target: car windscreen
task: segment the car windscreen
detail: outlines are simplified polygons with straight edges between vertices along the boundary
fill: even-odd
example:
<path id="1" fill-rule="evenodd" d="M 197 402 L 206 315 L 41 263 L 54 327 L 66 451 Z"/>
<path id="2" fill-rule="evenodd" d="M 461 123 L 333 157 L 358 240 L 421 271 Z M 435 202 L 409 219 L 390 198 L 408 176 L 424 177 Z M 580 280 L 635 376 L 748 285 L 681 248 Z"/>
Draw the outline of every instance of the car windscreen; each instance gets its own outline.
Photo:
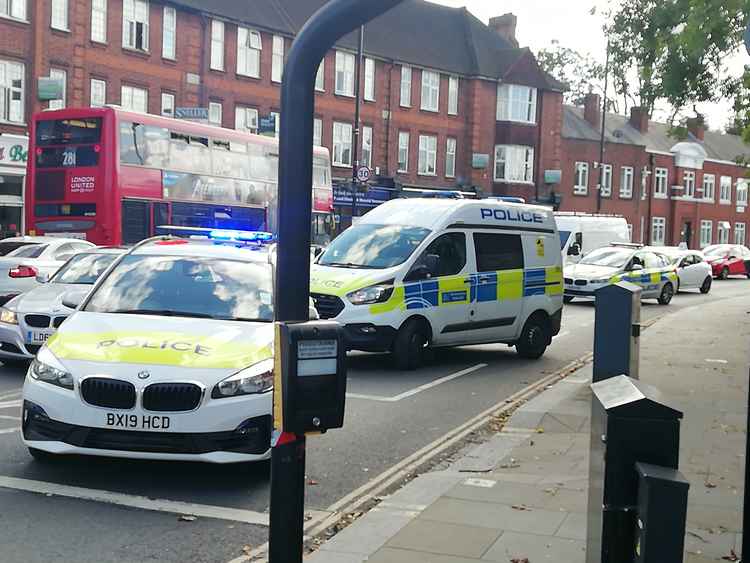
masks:
<path id="1" fill-rule="evenodd" d="M 44 252 L 48 245 L 44 244 L 35 244 L 33 245 L 28 245 L 17 249 L 7 254 L 7 256 L 11 257 L 30 258 L 38 258 Z"/>
<path id="2" fill-rule="evenodd" d="M 710 247 L 704 249 L 704 256 L 723 256 L 728 255 L 730 248 L 729 246 L 721 245 Z"/>
<path id="3" fill-rule="evenodd" d="M 632 255 L 632 251 L 624 249 L 606 247 L 597 249 L 586 255 L 579 263 L 582 264 L 620 268 L 624 267 Z"/>
<path id="4" fill-rule="evenodd" d="M 11 241 L 6 242 L 0 242 L 0 256 L 4 256 L 20 248 L 38 244 L 36 243 L 29 242 Z"/>
<path id="5" fill-rule="evenodd" d="M 59 269 L 51 279 L 49 283 L 72 284 L 93 285 L 99 277 L 109 266 L 115 259 L 118 256 L 114 254 L 80 254 L 74 256 Z"/>
<path id="6" fill-rule="evenodd" d="M 355 268 L 378 269 L 394 267 L 406 261 L 429 234 L 430 230 L 425 228 L 396 225 L 363 224 L 354 226 L 345 231 L 330 244 L 323 255 L 318 259 L 318 264 L 326 266 Z"/>
<path id="7" fill-rule="evenodd" d="M 558 232 L 560 240 L 560 247 L 561 251 L 564 248 L 570 237 L 571 232 L 569 231 L 564 231 L 562 230 Z"/>
<path id="8" fill-rule="evenodd" d="M 272 275 L 270 264 L 203 257 L 144 255 L 129 255 L 116 265 L 91 297 L 84 310 L 92 312 L 111 313 L 150 314 L 168 316 L 268 322 L 273 322 Z"/>

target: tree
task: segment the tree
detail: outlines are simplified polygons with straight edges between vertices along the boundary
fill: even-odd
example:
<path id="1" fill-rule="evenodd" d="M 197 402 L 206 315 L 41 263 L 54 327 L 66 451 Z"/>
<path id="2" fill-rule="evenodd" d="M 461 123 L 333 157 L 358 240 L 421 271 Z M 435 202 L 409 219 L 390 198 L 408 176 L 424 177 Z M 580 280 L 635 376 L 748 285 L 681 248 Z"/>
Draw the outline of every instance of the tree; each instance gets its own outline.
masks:
<path id="1" fill-rule="evenodd" d="M 537 54 L 537 60 L 541 68 L 559 81 L 567 85 L 568 89 L 564 94 L 564 99 L 566 103 L 581 105 L 586 94 L 590 92 L 596 92 L 603 96 L 604 67 L 590 56 L 582 54 L 572 49 L 560 45 L 557 40 L 553 40 L 551 49 L 541 49 Z"/>

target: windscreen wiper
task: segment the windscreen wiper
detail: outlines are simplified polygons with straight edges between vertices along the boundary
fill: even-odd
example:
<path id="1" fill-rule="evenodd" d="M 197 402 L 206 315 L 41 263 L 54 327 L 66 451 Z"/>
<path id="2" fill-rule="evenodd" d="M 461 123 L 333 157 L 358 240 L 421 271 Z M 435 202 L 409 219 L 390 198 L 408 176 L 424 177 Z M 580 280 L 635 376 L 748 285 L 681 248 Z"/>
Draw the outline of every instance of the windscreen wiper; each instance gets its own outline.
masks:
<path id="1" fill-rule="evenodd" d="M 107 312 L 114 313 L 142 315 L 170 316 L 179 317 L 188 317 L 210 319 L 214 319 L 213 315 L 203 313 L 165 309 L 161 310 L 155 309 L 119 309 L 117 310 L 109 311 Z"/>
<path id="2" fill-rule="evenodd" d="M 345 267 L 357 269 L 377 269 L 377 267 L 369 265 L 351 263 L 351 262 L 330 262 L 326 263 L 321 263 L 320 265 L 324 266 L 341 267 Z"/>

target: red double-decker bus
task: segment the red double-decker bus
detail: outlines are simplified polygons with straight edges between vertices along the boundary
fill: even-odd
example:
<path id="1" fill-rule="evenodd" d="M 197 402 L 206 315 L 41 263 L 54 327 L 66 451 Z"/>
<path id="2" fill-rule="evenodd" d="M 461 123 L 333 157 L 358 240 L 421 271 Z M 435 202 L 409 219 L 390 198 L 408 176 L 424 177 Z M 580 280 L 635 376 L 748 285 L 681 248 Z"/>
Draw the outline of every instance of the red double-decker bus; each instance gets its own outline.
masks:
<path id="1" fill-rule="evenodd" d="M 102 108 L 74 108 L 42 112 L 34 116 L 31 125 L 26 196 L 25 200 L 26 228 L 29 234 L 50 234 L 80 237 L 102 246 L 135 243 L 156 233 L 159 225 L 225 229 L 276 231 L 278 182 L 278 139 L 201 124 L 106 107 Z M 315 146 L 313 160 L 313 219 L 311 227 L 313 243 L 326 239 L 332 226 L 333 195 L 329 152 L 324 148 Z"/>

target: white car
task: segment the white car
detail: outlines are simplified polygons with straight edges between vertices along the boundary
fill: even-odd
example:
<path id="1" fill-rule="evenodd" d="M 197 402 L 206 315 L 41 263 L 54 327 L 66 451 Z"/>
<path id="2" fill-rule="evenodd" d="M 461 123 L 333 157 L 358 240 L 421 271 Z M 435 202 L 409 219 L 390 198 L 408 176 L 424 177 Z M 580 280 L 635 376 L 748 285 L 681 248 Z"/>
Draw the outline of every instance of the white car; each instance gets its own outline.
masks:
<path id="1" fill-rule="evenodd" d="M 695 250 L 690 250 L 677 247 L 649 247 L 649 249 L 669 257 L 677 268 L 678 279 L 677 292 L 688 289 L 698 289 L 701 293 L 706 294 L 710 292 L 713 277 L 711 265 L 706 261 L 702 252 Z"/>
<path id="2" fill-rule="evenodd" d="M 23 388 L 22 430 L 24 443 L 35 458 L 48 460 L 58 454 L 77 454 L 142 459 L 187 460 L 223 463 L 263 460 L 270 456 L 273 373 L 273 304 L 272 264 L 267 250 L 257 246 L 239 248 L 236 244 L 217 244 L 209 240 L 188 240 L 163 237 L 142 242 L 121 257 L 100 279 L 76 310 L 40 350 L 30 367 Z"/>
<path id="3" fill-rule="evenodd" d="M 4 364 L 25 362 L 33 358 L 44 343 L 74 310 L 66 305 L 66 299 L 76 299 L 78 294 L 85 295 L 91 288 L 99 277 L 125 249 L 117 248 L 97 248 L 73 256 L 53 275 L 49 282 L 16 297 L 0 308 L 0 359 Z"/>
<path id="4" fill-rule="evenodd" d="M 96 247 L 93 243 L 78 239 L 46 236 L 27 236 L 4 240 L 0 242 L 12 245 L 17 244 L 21 245 L 0 258 L 0 305 L 3 305 L 16 296 L 40 285 L 41 281 L 37 280 L 37 276 L 49 277 L 66 261 L 75 254 Z"/>

